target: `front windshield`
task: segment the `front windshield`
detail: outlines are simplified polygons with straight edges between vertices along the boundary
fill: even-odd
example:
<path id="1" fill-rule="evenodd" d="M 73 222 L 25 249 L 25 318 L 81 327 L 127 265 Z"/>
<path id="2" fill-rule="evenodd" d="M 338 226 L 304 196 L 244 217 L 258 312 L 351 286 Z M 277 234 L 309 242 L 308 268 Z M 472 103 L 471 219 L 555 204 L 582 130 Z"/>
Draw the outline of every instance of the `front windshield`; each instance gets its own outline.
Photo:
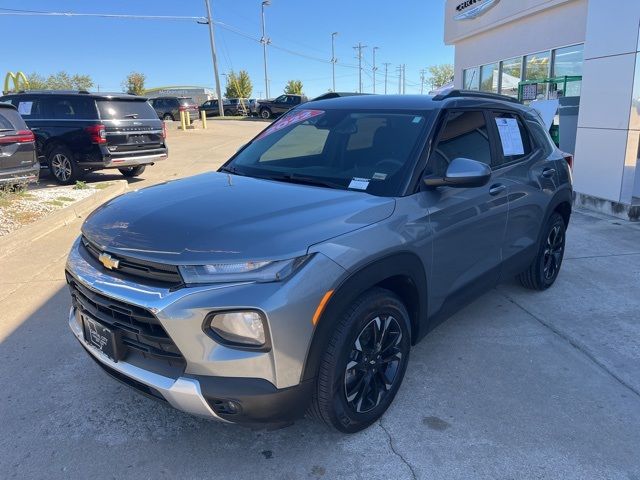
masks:
<path id="1" fill-rule="evenodd" d="M 290 112 L 274 123 L 257 137 L 232 160 L 223 170 L 249 176 L 301 183 L 315 184 L 332 188 L 358 190 L 381 196 L 397 196 L 412 169 L 419 140 L 425 130 L 429 113 L 394 113 L 386 111 L 362 111 L 297 109 Z"/>

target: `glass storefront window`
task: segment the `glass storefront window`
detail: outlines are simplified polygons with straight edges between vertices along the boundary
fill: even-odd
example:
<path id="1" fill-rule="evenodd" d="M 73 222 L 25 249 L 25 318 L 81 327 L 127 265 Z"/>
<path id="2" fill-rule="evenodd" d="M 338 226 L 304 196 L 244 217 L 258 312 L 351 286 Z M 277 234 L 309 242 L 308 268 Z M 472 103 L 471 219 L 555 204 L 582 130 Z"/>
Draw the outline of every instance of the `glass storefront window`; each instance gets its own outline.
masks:
<path id="1" fill-rule="evenodd" d="M 501 91 L 500 93 L 514 97 L 518 97 L 518 85 L 521 80 L 522 74 L 522 57 L 516 57 L 502 62 L 501 75 Z"/>
<path id="2" fill-rule="evenodd" d="M 476 66 L 475 68 L 466 69 L 463 73 L 463 84 L 464 82 L 463 88 L 466 90 L 479 90 L 479 70 Z"/>
<path id="3" fill-rule="evenodd" d="M 551 55 L 549 51 L 547 51 L 525 56 L 525 80 L 529 81 L 534 80 L 542 80 L 549 77 L 550 73 L 550 65 Z M 542 95 L 545 99 L 548 88 L 548 85 L 540 85 L 538 91 L 539 96 Z"/>
<path id="4" fill-rule="evenodd" d="M 576 45 L 559 49 L 554 51 L 552 72 L 553 77 L 578 76 L 582 75 L 583 57 L 583 45 Z M 581 82 L 567 82 L 567 91 L 561 94 L 565 96 L 579 96 L 580 92 Z M 559 84 L 557 89 L 562 89 L 563 85 Z"/>
<path id="5" fill-rule="evenodd" d="M 480 89 L 481 91 L 497 93 L 498 92 L 499 66 L 498 62 L 493 64 L 484 65 L 480 67 Z"/>

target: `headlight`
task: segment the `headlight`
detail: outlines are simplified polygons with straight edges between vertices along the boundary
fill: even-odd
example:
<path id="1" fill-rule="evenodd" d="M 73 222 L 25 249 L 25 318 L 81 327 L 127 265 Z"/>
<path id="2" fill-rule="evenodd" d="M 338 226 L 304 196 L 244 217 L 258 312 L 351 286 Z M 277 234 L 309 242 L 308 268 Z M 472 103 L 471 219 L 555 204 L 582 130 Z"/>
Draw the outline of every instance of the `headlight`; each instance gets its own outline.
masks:
<path id="1" fill-rule="evenodd" d="M 292 274 L 306 262 L 312 255 L 308 255 L 287 260 L 273 261 L 239 262 L 237 263 L 221 263 L 202 265 L 185 265 L 179 267 L 183 279 L 187 284 L 210 283 L 218 283 L 244 281 L 253 282 L 270 282 L 283 280 Z"/>
<path id="2" fill-rule="evenodd" d="M 266 340 L 264 322 L 261 314 L 255 311 L 238 311 L 234 312 L 214 313 L 209 324 L 210 330 L 223 340 L 232 344 L 244 345 L 254 347 L 259 347 L 265 345 Z"/>

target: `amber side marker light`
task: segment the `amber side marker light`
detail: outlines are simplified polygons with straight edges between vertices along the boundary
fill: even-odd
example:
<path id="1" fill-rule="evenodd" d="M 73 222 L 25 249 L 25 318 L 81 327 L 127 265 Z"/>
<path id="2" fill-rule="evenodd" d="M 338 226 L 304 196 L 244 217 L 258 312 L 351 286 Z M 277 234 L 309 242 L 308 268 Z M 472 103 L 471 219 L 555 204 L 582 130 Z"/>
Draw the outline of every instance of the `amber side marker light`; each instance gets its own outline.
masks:
<path id="1" fill-rule="evenodd" d="M 312 319 L 312 323 L 315 327 L 319 320 L 319 319 L 323 312 L 328 301 L 331 297 L 335 290 L 328 290 L 324 295 L 317 307 Z"/>

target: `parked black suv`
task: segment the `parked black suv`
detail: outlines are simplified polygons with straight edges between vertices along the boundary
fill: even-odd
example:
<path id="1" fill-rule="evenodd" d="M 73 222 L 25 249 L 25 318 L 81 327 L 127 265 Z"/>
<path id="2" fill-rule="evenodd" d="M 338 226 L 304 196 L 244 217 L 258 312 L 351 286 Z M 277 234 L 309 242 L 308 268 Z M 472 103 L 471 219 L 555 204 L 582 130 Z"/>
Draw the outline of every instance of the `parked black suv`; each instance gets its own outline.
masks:
<path id="1" fill-rule="evenodd" d="M 273 100 L 260 100 L 258 108 L 259 114 L 262 118 L 267 119 L 281 114 L 286 112 L 292 108 L 308 101 L 307 97 L 302 95 L 284 94 Z"/>
<path id="2" fill-rule="evenodd" d="M 35 152 L 35 140 L 33 132 L 28 129 L 24 121 L 20 116 L 13 105 L 6 103 L 0 103 L 0 185 L 12 185 L 36 182 L 38 180 L 40 167 Z"/>
<path id="3" fill-rule="evenodd" d="M 232 98 L 223 100 L 223 109 L 225 117 L 226 116 L 250 115 L 250 107 L 249 100 L 245 99 Z M 215 99 L 204 102 L 200 107 L 200 110 L 206 112 L 207 117 L 219 115 L 218 101 Z"/>
<path id="4" fill-rule="evenodd" d="M 149 102 L 157 114 L 158 118 L 167 121 L 180 121 L 180 111 L 183 111 L 189 115 L 191 121 L 196 120 L 199 114 L 199 107 L 193 99 L 189 97 L 166 96 L 150 99 Z"/>
<path id="5" fill-rule="evenodd" d="M 0 101 L 13 103 L 36 136 L 36 146 L 41 165 L 46 165 L 59 183 L 70 184 L 82 177 L 85 172 L 102 169 L 117 168 L 126 178 L 140 175 L 147 165 L 167 158 L 168 151 L 165 142 L 166 133 L 162 122 L 158 119 L 146 98 L 124 94 L 91 93 L 84 91 L 29 91 L 0 97 Z"/>

